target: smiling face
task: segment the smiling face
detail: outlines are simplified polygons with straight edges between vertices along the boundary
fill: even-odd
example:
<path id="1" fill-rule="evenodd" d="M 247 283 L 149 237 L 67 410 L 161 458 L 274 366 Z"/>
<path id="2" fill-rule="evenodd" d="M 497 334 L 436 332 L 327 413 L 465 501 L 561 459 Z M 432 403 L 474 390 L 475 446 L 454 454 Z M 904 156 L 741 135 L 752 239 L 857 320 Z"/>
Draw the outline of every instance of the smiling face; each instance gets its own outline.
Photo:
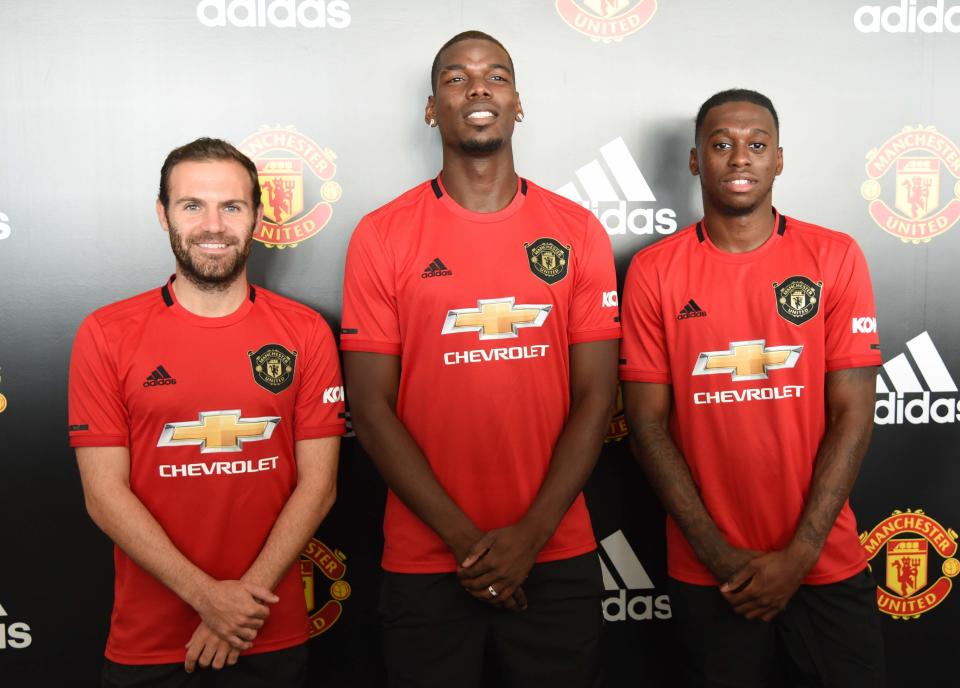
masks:
<path id="1" fill-rule="evenodd" d="M 425 121 L 436 120 L 445 147 L 476 155 L 493 154 L 511 140 L 516 116 L 523 111 L 515 86 L 510 58 L 500 46 L 487 40 L 470 39 L 454 43 L 441 53 L 435 94 L 428 98 L 425 114 Z"/>
<path id="2" fill-rule="evenodd" d="M 771 112 L 762 106 L 744 101 L 732 101 L 713 107 L 707 112 L 697 137 L 696 147 L 690 151 L 689 167 L 692 174 L 700 176 L 704 206 L 727 214 L 740 215 L 749 214 L 759 207 L 772 204 L 772 188 L 775 177 L 781 173 L 783 164 L 782 151 L 778 144 L 778 131 Z"/>
<path id="3" fill-rule="evenodd" d="M 232 160 L 183 161 L 171 169 L 169 180 L 169 203 L 166 209 L 158 199 L 157 212 L 161 225 L 166 230 L 181 273 L 195 285 L 206 290 L 222 289 L 231 284 L 243 272 L 252 244 L 252 234 L 261 217 L 262 209 L 254 212 L 250 176 L 240 164 Z"/>

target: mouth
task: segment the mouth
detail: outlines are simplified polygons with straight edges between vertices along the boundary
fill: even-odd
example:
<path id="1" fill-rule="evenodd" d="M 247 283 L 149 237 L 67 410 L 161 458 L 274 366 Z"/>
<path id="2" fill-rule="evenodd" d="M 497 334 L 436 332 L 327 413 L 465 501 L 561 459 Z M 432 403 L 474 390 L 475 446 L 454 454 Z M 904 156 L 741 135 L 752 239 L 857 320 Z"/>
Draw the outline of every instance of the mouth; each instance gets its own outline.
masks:
<path id="1" fill-rule="evenodd" d="M 216 254 L 226 251 L 230 244 L 223 242 L 197 242 L 192 245 L 197 247 L 202 251 L 206 253 L 212 253 Z"/>
<path id="2" fill-rule="evenodd" d="M 466 115 L 465 118 L 470 123 L 480 126 L 484 126 L 493 122 L 498 116 L 494 111 L 487 109 L 479 109 L 471 112 Z"/>
<path id="3" fill-rule="evenodd" d="M 758 183 L 756 179 L 745 177 L 737 177 L 735 178 L 727 179 L 721 181 L 721 185 L 726 189 L 736 193 L 741 193 L 749 191 Z"/>

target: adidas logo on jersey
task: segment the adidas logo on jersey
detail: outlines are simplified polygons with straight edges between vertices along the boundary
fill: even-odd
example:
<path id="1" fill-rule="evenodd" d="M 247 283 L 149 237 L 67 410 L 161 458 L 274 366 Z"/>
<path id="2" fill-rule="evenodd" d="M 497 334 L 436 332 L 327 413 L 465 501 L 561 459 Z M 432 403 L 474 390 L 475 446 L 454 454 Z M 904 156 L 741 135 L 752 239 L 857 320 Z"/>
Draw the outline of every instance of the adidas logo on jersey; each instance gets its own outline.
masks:
<path id="1" fill-rule="evenodd" d="M 440 258 L 435 258 L 424 270 L 421 275 L 421 278 L 426 278 L 452 276 L 453 272 L 444 265 Z"/>
<path id="2" fill-rule="evenodd" d="M 580 204 L 594 213 L 610 235 L 622 235 L 628 232 L 639 235 L 660 234 L 671 234 L 677 230 L 676 213 L 672 208 L 635 207 L 637 203 L 655 203 L 656 198 L 622 138 L 618 137 L 600 148 L 600 155 L 609 173 L 604 168 L 600 160 L 596 159 L 577 169 L 575 175 L 584 193 L 572 181 L 555 190 L 556 193 Z M 620 190 L 614 188 L 611 176 Z"/>
<path id="3" fill-rule="evenodd" d="M 143 384 L 144 387 L 150 387 L 168 385 L 175 385 L 177 382 L 165 369 L 162 365 L 158 365 L 154 371 L 148 376 Z"/>
<path id="4" fill-rule="evenodd" d="M 701 309 L 697 303 L 691 298 L 686 305 L 682 308 L 676 317 L 678 321 L 691 318 L 703 317 L 707 317 L 707 312 Z"/>
<path id="5" fill-rule="evenodd" d="M 925 331 L 905 343 L 907 350 L 883 364 L 876 378 L 876 388 L 875 423 L 879 425 L 909 424 L 952 423 L 960 421 L 960 399 L 957 385 L 943 361 L 928 332 Z"/>
<path id="6" fill-rule="evenodd" d="M 598 551 L 604 587 L 607 593 L 602 602 L 604 618 L 609 622 L 630 620 L 641 621 L 656 619 L 664 620 L 673 617 L 668 595 L 645 594 L 639 591 L 655 591 L 655 586 L 621 530 L 618 530 L 601 541 Z"/>

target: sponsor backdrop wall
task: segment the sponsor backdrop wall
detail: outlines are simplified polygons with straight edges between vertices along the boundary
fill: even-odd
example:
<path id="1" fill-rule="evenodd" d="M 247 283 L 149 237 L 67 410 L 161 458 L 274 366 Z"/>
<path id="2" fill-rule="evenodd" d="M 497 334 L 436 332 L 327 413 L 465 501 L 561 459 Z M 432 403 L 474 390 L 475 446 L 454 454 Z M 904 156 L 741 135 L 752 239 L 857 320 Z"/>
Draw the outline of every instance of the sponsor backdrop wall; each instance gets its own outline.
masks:
<path id="1" fill-rule="evenodd" d="M 960 526 L 958 434 L 960 243 L 960 103 L 955 70 L 960 61 L 960 3 L 947 0 L 770 2 L 758 0 L 543 0 L 468 2 L 357 0 L 198 0 L 0 3 L 0 583 L 0 675 L 5 686 L 96 684 L 112 598 L 112 548 L 85 515 L 78 476 L 66 435 L 66 371 L 73 334 L 84 315 L 99 306 L 161 284 L 172 270 L 172 256 L 152 210 L 160 164 L 168 150 L 200 135 L 225 136 L 258 161 L 268 214 L 250 260 L 253 281 L 312 305 L 338 326 L 344 251 L 358 218 L 439 170 L 438 136 L 422 122 L 430 62 L 441 42 L 462 29 L 479 28 L 498 36 L 512 52 L 526 115 L 514 138 L 519 173 L 589 206 L 607 227 L 621 273 L 632 253 L 699 218 L 699 184 L 686 172 L 693 116 L 700 102 L 717 90 L 740 85 L 768 93 L 780 110 L 786 166 L 775 188 L 775 202 L 784 213 L 846 231 L 862 245 L 874 275 L 879 321 L 854 320 L 852 329 L 879 327 L 885 363 L 877 379 L 876 433 L 853 499 L 884 617 L 891 681 L 951 682 L 960 607 L 956 530 Z M 605 581 L 604 686 L 672 685 L 676 664 L 664 565 L 662 513 L 628 455 L 623 418 L 617 415 L 588 491 Z M 343 446 L 338 502 L 299 563 L 312 622 L 311 675 L 328 686 L 375 686 L 383 682 L 375 613 L 384 487 L 354 438 Z M 710 298 L 741 298 L 719 283 Z"/>

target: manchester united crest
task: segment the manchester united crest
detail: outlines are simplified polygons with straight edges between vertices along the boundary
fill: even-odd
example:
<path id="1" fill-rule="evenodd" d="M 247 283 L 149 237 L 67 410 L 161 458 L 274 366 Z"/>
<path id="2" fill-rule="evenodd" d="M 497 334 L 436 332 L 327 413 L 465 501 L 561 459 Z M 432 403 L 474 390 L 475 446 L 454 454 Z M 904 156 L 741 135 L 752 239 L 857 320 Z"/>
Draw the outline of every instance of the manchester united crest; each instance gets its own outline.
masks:
<path id="1" fill-rule="evenodd" d="M 553 284 L 563 279 L 567 275 L 571 250 L 571 245 L 564 246 L 552 238 L 540 238 L 532 243 L 524 243 L 530 268 L 534 275 L 548 284 Z"/>
<path id="2" fill-rule="evenodd" d="M 907 127 L 867 154 L 866 170 L 868 178 L 861 186 L 861 195 L 869 202 L 868 211 L 875 223 L 889 233 L 905 242 L 924 243 L 945 232 L 960 219 L 960 147 L 931 126 Z"/>
<path id="3" fill-rule="evenodd" d="M 869 560 L 873 561 L 882 551 L 886 554 L 882 572 L 875 572 L 875 577 L 884 583 L 877 588 L 877 599 L 879 610 L 895 619 L 916 619 L 942 602 L 952 589 L 952 579 L 960 573 L 960 562 L 956 557 L 958 548 L 956 531 L 945 527 L 925 514 L 922 509 L 912 510 L 896 510 L 868 533 L 861 534 L 860 540 Z M 934 562 L 939 563 L 940 575 L 931 584 L 931 573 L 936 570 Z"/>
<path id="4" fill-rule="evenodd" d="M 265 389 L 273 393 L 278 394 L 289 387 L 294 377 L 297 353 L 296 351 L 291 352 L 280 344 L 268 344 L 255 351 L 248 351 L 255 382 Z"/>
<path id="5" fill-rule="evenodd" d="M 256 163 L 258 172 L 264 216 L 262 223 L 255 233 L 253 238 L 270 248 L 291 248 L 319 233 L 329 222 L 333 213 L 333 203 L 340 199 L 342 192 L 340 185 L 333 179 L 336 172 L 336 154 L 328 148 L 323 148 L 305 135 L 289 127 L 263 127 L 240 144 L 239 149 Z"/>
<path id="6" fill-rule="evenodd" d="M 344 579 L 347 571 L 345 554 L 338 549 L 330 549 L 326 544 L 312 537 L 301 553 L 299 562 L 307 609 L 309 616 L 309 637 L 313 638 L 329 630 L 343 614 L 343 603 L 352 593 L 351 585 Z M 319 571 L 323 576 L 315 575 Z"/>
<path id="7" fill-rule="evenodd" d="M 596 41 L 607 43 L 619 41 L 641 29 L 650 21 L 657 9 L 657 0 L 556 0 L 556 9 L 565 22 L 572 28 Z"/>
<path id="8" fill-rule="evenodd" d="M 781 317 L 795 325 L 800 325 L 815 317 L 819 309 L 823 282 L 814 282 L 806 276 L 790 276 L 781 282 L 773 282 L 773 288 L 775 293 L 777 312 Z"/>

